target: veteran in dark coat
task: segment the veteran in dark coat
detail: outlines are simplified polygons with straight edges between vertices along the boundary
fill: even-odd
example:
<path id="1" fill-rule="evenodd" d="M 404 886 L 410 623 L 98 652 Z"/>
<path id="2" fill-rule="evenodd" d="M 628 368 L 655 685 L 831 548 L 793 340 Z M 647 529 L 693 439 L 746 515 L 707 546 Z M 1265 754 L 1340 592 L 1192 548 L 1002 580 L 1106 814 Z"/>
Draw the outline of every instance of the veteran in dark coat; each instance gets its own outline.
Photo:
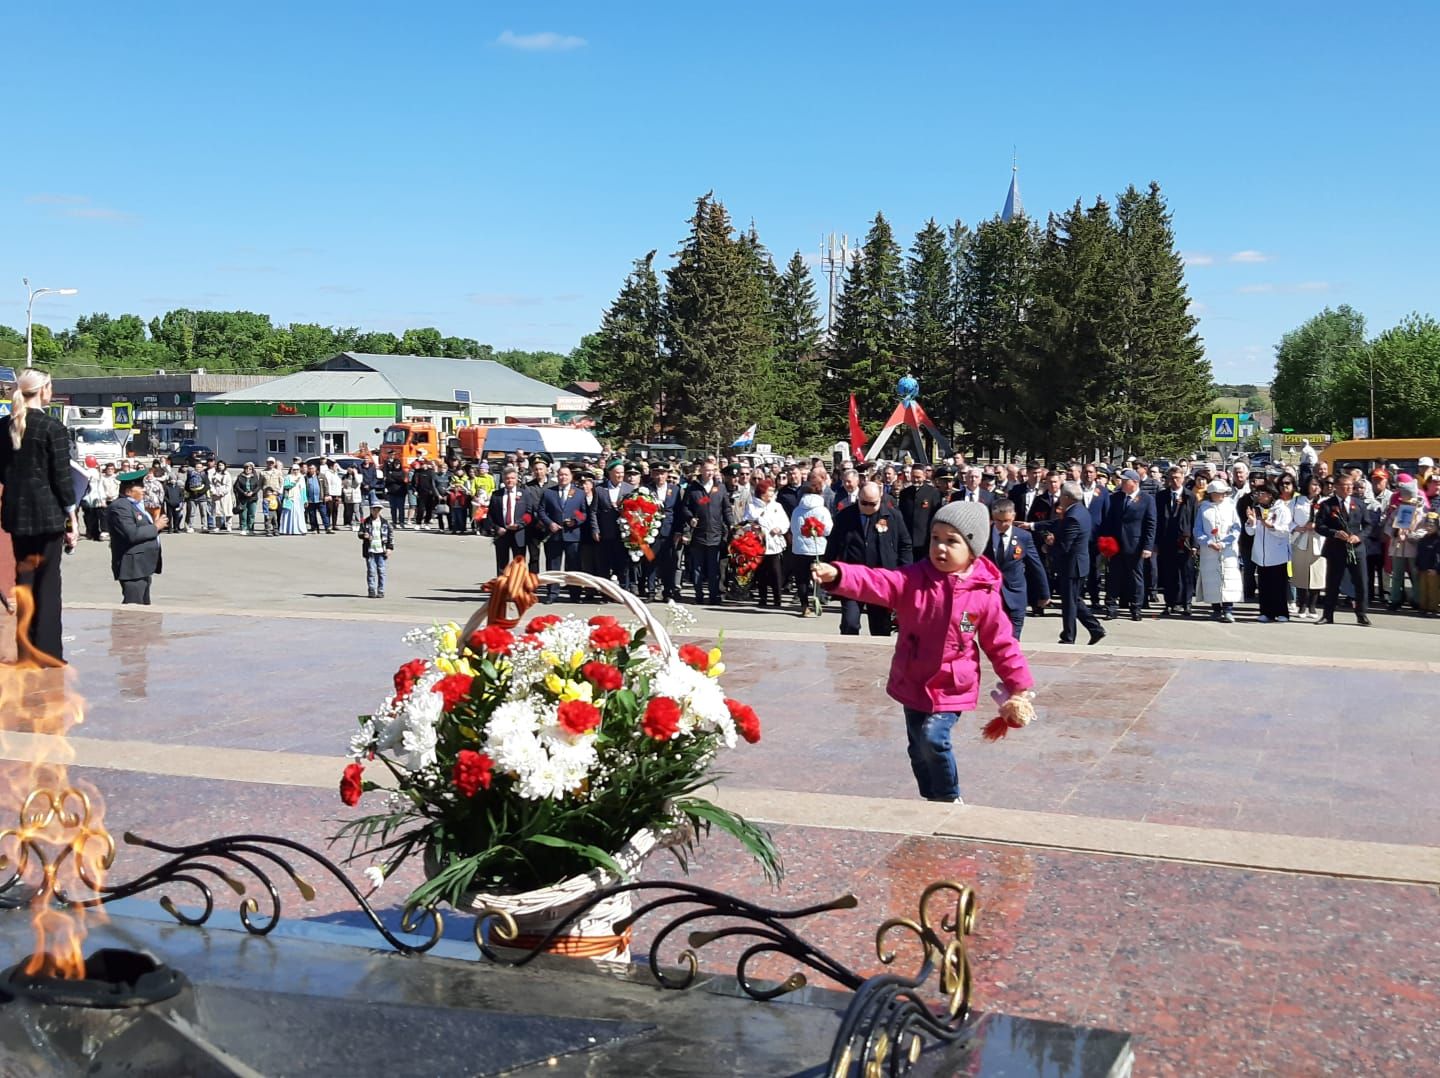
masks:
<path id="1" fill-rule="evenodd" d="M 120 496 L 108 506 L 106 521 L 111 549 L 112 575 L 121 585 L 123 604 L 151 605 L 152 576 L 162 570 L 162 553 L 158 536 L 167 523 L 163 514 L 155 521 L 143 506 L 143 486 L 146 472 L 142 469 L 120 475 Z"/>
<path id="2" fill-rule="evenodd" d="M 856 503 L 836 514 L 834 527 L 827 546 L 826 560 L 874 567 L 895 568 L 913 563 L 915 548 L 902 513 L 896 506 L 886 503 L 879 484 L 868 482 L 861 486 Z M 842 599 L 841 635 L 860 635 L 861 604 L 856 599 Z M 871 636 L 887 636 L 891 635 L 891 611 L 883 606 L 865 605 Z"/>
<path id="3" fill-rule="evenodd" d="M 938 489 L 927 480 L 923 466 L 914 466 L 911 471 L 911 483 L 898 494 L 898 509 L 904 520 L 913 544 L 913 561 L 927 558 L 931 517 L 941 504 L 941 497 Z"/>

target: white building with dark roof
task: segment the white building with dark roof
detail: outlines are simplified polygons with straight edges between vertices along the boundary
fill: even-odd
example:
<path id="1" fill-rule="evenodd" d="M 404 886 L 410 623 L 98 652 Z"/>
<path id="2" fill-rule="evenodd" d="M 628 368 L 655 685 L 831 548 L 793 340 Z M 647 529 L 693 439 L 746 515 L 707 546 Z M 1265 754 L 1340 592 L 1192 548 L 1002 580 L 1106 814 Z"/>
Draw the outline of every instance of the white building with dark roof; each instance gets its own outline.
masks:
<path id="1" fill-rule="evenodd" d="M 267 457 L 354 453 L 364 445 L 376 449 L 387 425 L 399 421 L 432 422 L 445 438 L 464 425 L 553 420 L 563 391 L 494 361 L 345 352 L 298 372 L 196 403 L 197 440 L 228 461 L 262 460 Z"/>

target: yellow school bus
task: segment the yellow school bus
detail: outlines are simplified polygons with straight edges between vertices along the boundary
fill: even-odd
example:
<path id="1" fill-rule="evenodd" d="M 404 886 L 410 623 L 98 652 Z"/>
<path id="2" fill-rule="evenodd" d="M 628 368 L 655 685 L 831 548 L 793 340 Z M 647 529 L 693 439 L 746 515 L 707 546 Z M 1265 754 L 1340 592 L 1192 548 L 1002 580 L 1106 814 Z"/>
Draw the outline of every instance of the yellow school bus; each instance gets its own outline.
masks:
<path id="1" fill-rule="evenodd" d="M 1320 459 L 1328 463 L 1333 475 L 1343 468 L 1360 467 L 1368 473 L 1372 466 L 1381 461 L 1393 463 L 1402 471 L 1408 471 L 1413 474 L 1421 457 L 1429 457 L 1432 461 L 1440 459 L 1440 438 L 1416 438 L 1412 439 L 1364 439 L 1335 442 L 1320 451 Z"/>

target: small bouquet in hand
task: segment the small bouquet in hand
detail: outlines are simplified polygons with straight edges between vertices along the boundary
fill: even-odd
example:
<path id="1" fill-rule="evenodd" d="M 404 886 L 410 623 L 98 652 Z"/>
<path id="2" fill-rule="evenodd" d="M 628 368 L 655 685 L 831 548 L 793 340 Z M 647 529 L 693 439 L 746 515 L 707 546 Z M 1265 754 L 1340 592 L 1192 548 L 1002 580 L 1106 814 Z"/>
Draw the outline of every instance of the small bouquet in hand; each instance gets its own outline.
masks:
<path id="1" fill-rule="evenodd" d="M 988 741 L 996 741 L 1005 737 L 1011 728 L 1019 729 L 1029 724 L 1036 717 L 1033 703 L 1034 692 L 1028 691 L 1012 695 L 1001 685 L 991 692 L 991 699 L 996 703 L 999 714 L 985 725 L 981 735 Z"/>

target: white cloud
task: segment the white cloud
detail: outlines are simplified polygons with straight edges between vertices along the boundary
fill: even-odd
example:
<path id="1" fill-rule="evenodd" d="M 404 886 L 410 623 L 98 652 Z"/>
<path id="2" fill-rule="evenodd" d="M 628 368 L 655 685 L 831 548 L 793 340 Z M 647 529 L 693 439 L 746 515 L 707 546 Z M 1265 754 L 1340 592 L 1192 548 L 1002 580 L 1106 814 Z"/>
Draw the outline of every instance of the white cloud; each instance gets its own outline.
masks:
<path id="1" fill-rule="evenodd" d="M 498 293 L 471 293 L 466 297 L 469 302 L 477 306 L 505 308 L 540 305 L 543 301 L 543 297 L 535 295 L 507 294 Z"/>
<path id="2" fill-rule="evenodd" d="M 1300 283 L 1294 286 L 1296 292 L 1321 292 L 1328 291 L 1331 287 L 1329 282 L 1321 281 L 1311 281 Z"/>
<path id="3" fill-rule="evenodd" d="M 1271 260 L 1271 256 L 1257 250 L 1241 250 L 1230 255 L 1229 261 L 1235 263 L 1244 263 L 1249 264 L 1264 263 Z"/>
<path id="4" fill-rule="evenodd" d="M 84 196 L 49 193 L 41 193 L 25 197 L 25 202 L 29 204 L 68 205 L 83 205 L 90 201 L 88 197 Z"/>
<path id="5" fill-rule="evenodd" d="M 1208 266 L 1213 265 L 1215 260 L 1213 256 L 1207 254 L 1197 253 L 1188 253 L 1182 252 L 1181 256 L 1187 267 L 1190 266 Z"/>
<path id="6" fill-rule="evenodd" d="M 1203 302 L 1197 300 L 1191 299 L 1188 305 L 1188 310 L 1190 314 L 1197 317 L 1207 313 L 1210 309 L 1209 305 Z"/>
<path id="7" fill-rule="evenodd" d="M 507 29 L 498 36 L 495 43 L 504 47 L 521 51 L 548 52 L 568 51 L 583 47 L 588 43 L 584 38 L 574 35 L 561 34 L 549 31 L 519 34 Z"/>
<path id="8" fill-rule="evenodd" d="M 1282 283 L 1264 282 L 1240 286 L 1235 291 L 1240 294 L 1292 294 L 1325 292 L 1330 290 L 1331 286 L 1329 282 L 1323 281 L 1309 281 L 1296 283 Z"/>
<path id="9" fill-rule="evenodd" d="M 1256 294 L 1271 293 L 1276 291 L 1277 286 L 1272 283 L 1258 283 L 1238 287 L 1237 292 L 1241 294 Z"/>
<path id="10" fill-rule="evenodd" d="M 94 205 L 88 196 L 47 193 L 42 193 L 25 197 L 26 204 L 41 205 L 53 207 L 52 214 L 69 218 L 121 222 L 137 220 L 139 215 L 130 212 Z"/>
<path id="11" fill-rule="evenodd" d="M 353 295 L 358 294 L 364 290 L 353 286 L 334 284 L 323 284 L 318 286 L 317 291 L 321 293 L 337 295 Z"/>

